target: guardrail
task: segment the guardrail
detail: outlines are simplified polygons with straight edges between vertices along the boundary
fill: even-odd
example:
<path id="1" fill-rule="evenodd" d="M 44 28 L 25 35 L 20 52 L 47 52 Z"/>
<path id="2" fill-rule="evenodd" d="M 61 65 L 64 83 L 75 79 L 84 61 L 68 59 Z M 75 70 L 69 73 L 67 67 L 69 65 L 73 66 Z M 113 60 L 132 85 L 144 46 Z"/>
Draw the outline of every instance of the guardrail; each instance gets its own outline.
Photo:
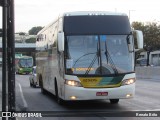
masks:
<path id="1" fill-rule="evenodd" d="M 15 48 L 36 48 L 36 44 L 34 43 L 15 43 Z M 2 43 L 0 43 L 0 48 L 2 48 Z"/>
<path id="2" fill-rule="evenodd" d="M 136 67 L 136 76 L 137 78 L 146 79 L 160 79 L 160 67 L 158 67 L 146 66 L 148 67 L 144 66 L 142 67 Z"/>

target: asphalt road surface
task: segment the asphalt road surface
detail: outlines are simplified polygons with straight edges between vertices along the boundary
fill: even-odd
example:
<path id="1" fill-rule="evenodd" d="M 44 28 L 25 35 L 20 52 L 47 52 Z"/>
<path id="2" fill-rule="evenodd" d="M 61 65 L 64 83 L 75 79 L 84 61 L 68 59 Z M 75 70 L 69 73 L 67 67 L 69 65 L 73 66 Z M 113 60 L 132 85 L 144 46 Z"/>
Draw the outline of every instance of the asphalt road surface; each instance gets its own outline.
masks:
<path id="1" fill-rule="evenodd" d="M 52 117 L 32 118 L 22 118 L 18 117 L 17 120 L 49 120 L 76 120 L 74 119 L 81 120 L 118 120 L 159 120 L 159 117 L 118 117 L 113 113 L 124 114 L 128 114 L 127 110 L 128 111 L 132 111 L 137 113 L 138 114 L 142 112 L 140 111 L 146 112 L 148 115 L 148 110 L 152 114 L 157 113 L 155 112 L 160 111 L 160 80 L 142 79 L 144 80 L 138 79 L 136 82 L 136 94 L 134 98 L 132 99 L 121 99 L 118 104 L 114 105 L 112 104 L 107 100 L 91 101 L 69 102 L 64 105 L 59 105 L 56 101 L 53 95 L 47 94 L 46 95 L 42 94 L 40 88 L 34 88 L 30 87 L 29 82 L 29 75 L 16 75 L 16 110 L 19 111 L 29 111 L 42 112 L 42 111 L 48 115 L 55 113 L 53 114 L 56 116 Z M 107 113 L 113 117 L 104 116 L 107 114 Z"/>

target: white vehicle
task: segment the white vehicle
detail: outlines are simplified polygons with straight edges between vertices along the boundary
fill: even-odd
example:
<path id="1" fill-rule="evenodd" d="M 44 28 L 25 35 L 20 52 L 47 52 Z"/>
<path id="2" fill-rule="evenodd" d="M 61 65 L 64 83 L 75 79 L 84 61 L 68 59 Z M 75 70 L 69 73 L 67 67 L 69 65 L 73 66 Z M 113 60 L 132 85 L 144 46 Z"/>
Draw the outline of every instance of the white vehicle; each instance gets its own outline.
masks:
<path id="1" fill-rule="evenodd" d="M 41 87 L 42 92 L 48 91 L 56 96 L 58 102 L 61 103 L 64 101 L 81 100 L 93 100 L 108 99 L 112 103 L 118 103 L 119 99 L 130 98 L 134 97 L 135 91 L 135 83 L 136 79 L 135 77 L 134 50 L 135 52 L 134 45 L 133 32 L 131 29 L 130 24 L 128 18 L 126 14 L 119 13 L 101 12 L 72 12 L 68 13 L 65 13 L 60 17 L 40 31 L 37 36 L 36 49 L 37 78 Z M 138 49 L 143 48 L 143 36 L 141 31 L 135 30 L 138 47 Z"/>
<path id="2" fill-rule="evenodd" d="M 32 72 L 29 78 L 30 82 L 30 86 L 33 87 L 39 86 L 39 82 L 37 80 L 36 67 L 35 65 L 32 69 Z"/>

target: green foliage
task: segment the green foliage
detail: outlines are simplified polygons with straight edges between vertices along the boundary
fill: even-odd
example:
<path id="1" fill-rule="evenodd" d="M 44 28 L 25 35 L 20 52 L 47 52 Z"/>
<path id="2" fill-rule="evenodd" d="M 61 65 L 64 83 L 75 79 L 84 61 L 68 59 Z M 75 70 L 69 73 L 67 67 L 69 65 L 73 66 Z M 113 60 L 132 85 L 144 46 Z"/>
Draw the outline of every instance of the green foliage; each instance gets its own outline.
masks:
<path id="1" fill-rule="evenodd" d="M 28 43 L 35 43 L 36 42 L 36 38 L 28 38 L 30 39 L 26 39 L 25 42 Z"/>
<path id="2" fill-rule="evenodd" d="M 22 41 L 20 41 L 16 40 L 15 43 L 22 43 Z"/>
<path id="3" fill-rule="evenodd" d="M 38 27 L 32 27 L 29 31 L 29 35 L 37 35 L 38 32 L 44 28 L 40 26 L 36 26 Z"/>
<path id="4" fill-rule="evenodd" d="M 22 35 L 26 35 L 26 33 L 24 32 L 20 32 L 17 34 Z"/>

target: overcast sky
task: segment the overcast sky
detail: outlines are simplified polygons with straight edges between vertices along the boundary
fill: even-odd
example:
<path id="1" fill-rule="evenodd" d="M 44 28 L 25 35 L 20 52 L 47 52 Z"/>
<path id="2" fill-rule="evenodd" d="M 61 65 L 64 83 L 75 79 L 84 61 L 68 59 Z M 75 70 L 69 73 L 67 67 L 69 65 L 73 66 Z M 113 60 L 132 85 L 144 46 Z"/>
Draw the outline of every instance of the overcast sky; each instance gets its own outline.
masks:
<path id="1" fill-rule="evenodd" d="M 44 26 L 48 24 L 54 20 L 61 13 L 71 11 L 108 11 L 121 12 L 126 13 L 128 16 L 130 10 L 130 18 L 131 22 L 134 21 L 138 21 L 145 22 L 150 21 L 148 22 L 156 21 L 156 22 L 160 21 L 160 12 L 159 14 L 160 8 L 160 0 L 14 0 L 15 2 L 15 31 L 18 32 L 28 32 L 32 27 L 37 26 Z M 0 9 L 0 18 L 2 18 L 2 9 Z M 2 19 L 0 19 L 0 23 L 2 23 Z M 0 24 L 0 27 L 2 27 L 2 24 Z"/>

